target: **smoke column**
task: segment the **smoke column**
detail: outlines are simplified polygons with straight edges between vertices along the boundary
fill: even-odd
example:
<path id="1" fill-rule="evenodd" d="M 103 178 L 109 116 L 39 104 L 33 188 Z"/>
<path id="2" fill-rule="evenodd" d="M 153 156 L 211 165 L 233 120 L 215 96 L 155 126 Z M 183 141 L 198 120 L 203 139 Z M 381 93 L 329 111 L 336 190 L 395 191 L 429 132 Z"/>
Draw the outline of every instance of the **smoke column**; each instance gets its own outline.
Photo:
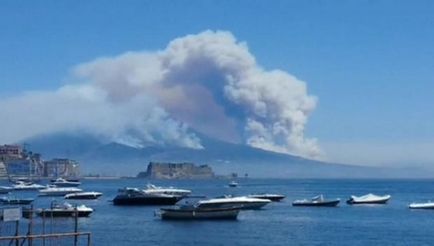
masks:
<path id="1" fill-rule="evenodd" d="M 71 78 L 74 82 L 55 91 L 33 92 L 0 100 L 0 108 L 8 108 L 2 118 L 6 118 L 6 124 L 14 130 L 5 135 L 3 141 L 13 141 L 34 135 L 57 131 L 81 129 L 98 134 L 111 140 L 139 147 L 149 144 L 169 144 L 192 148 L 204 148 L 196 132 L 212 137 L 231 142 L 240 142 L 262 149 L 314 158 L 321 157 L 321 151 L 315 139 L 309 139 L 304 136 L 305 127 L 310 113 L 315 109 L 317 100 L 307 93 L 306 83 L 281 70 L 266 70 L 259 65 L 245 43 L 239 42 L 230 32 L 220 31 L 206 31 L 201 33 L 178 38 L 170 42 L 164 50 L 129 52 L 113 57 L 105 57 L 75 66 Z M 48 124 L 44 123 L 46 117 L 50 118 Z"/>

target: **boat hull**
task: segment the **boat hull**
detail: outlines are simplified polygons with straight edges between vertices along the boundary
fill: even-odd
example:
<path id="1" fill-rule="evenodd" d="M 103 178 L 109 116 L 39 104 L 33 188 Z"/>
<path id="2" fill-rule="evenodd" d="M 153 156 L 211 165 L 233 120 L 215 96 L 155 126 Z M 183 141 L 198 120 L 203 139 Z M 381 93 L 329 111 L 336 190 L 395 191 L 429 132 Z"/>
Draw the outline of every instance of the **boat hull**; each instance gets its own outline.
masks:
<path id="1" fill-rule="evenodd" d="M 55 187 L 57 188 L 51 188 L 39 190 L 39 196 L 64 196 L 68 194 L 77 193 L 82 192 L 82 190 L 77 188 L 67 188 L 63 187 L 59 188 Z"/>
<path id="2" fill-rule="evenodd" d="M 351 199 L 349 199 L 348 201 L 347 199 L 347 204 L 353 205 L 360 204 L 385 204 L 387 203 L 389 199 L 376 200 L 372 201 L 355 201 Z"/>
<path id="3" fill-rule="evenodd" d="M 248 210 L 253 210 L 260 209 L 269 203 L 270 202 L 228 202 L 226 203 L 214 203 L 204 204 L 200 204 L 200 207 L 205 209 L 222 208 L 227 208 L 238 207 L 239 209 Z"/>
<path id="4" fill-rule="evenodd" d="M 161 209 L 161 218 L 165 220 L 236 220 L 240 209 L 234 208 L 229 208 L 221 209 L 195 209 L 191 210 L 175 209 Z"/>
<path id="5" fill-rule="evenodd" d="M 262 199 L 266 199 L 276 202 L 278 202 L 285 198 L 285 196 L 283 195 L 271 195 L 273 196 L 267 195 L 250 195 L 249 197 Z"/>
<path id="6" fill-rule="evenodd" d="M 27 191 L 40 190 L 46 188 L 45 186 L 17 186 L 13 187 L 13 190 L 18 191 Z"/>
<path id="7" fill-rule="evenodd" d="M 432 203 L 428 204 L 410 204 L 409 207 L 411 209 L 420 209 L 433 210 L 434 208 L 434 204 Z"/>
<path id="8" fill-rule="evenodd" d="M 12 187 L 11 187 L 0 187 L 0 194 L 6 194 L 14 190 L 13 189 Z"/>
<path id="9" fill-rule="evenodd" d="M 58 187 L 77 187 L 82 183 L 63 183 L 61 182 L 57 183 L 56 182 L 52 183 L 52 184 Z"/>
<path id="10" fill-rule="evenodd" d="M 333 207 L 337 206 L 340 202 L 340 200 L 334 200 L 332 201 L 314 202 L 293 202 L 292 205 L 295 206 L 299 206 L 316 207 Z"/>
<path id="11" fill-rule="evenodd" d="M 85 194 L 81 195 L 72 194 L 69 196 L 67 195 L 66 194 L 65 199 L 74 200 L 94 200 L 99 198 L 103 194 Z"/>
<path id="12" fill-rule="evenodd" d="M 113 204 L 116 205 L 173 205 L 177 203 L 178 201 L 182 199 L 182 197 L 136 197 L 118 196 L 113 199 Z"/>
<path id="13" fill-rule="evenodd" d="M 38 195 L 41 196 L 64 196 L 68 194 L 75 193 L 78 191 L 70 191 L 68 192 L 64 191 L 60 191 L 58 192 L 42 192 Z"/>
<path id="14" fill-rule="evenodd" d="M 66 210 L 68 211 L 62 210 L 41 210 L 36 212 L 37 215 L 43 217 L 75 217 L 75 215 L 76 211 L 72 210 Z M 93 211 L 77 211 L 78 217 L 89 217 L 90 215 Z"/>

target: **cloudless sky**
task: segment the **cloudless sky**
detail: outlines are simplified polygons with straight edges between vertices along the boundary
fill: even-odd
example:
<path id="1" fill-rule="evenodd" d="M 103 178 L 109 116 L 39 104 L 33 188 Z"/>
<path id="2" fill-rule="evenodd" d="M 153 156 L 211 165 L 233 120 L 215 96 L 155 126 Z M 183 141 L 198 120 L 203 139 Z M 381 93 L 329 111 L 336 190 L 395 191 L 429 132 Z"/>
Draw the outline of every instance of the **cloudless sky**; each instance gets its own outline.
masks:
<path id="1" fill-rule="evenodd" d="M 200 32 L 207 29 L 231 31 L 239 40 L 246 42 L 259 63 L 267 69 L 282 69 L 307 82 L 309 92 L 319 98 L 319 103 L 308 124 L 307 135 L 318 139 L 334 160 L 351 162 L 352 157 L 355 163 L 370 162 L 396 161 L 391 156 L 396 155 L 401 158 L 408 153 L 408 161 L 434 162 L 434 116 L 434 1 L 338 1 L 233 1 L 119 1 L 115 0 L 97 1 L 39 1 L 1 0 L 0 5 L 0 96 L 10 96 L 29 90 L 53 90 L 64 84 L 70 69 L 75 65 L 98 57 L 115 55 L 131 50 L 150 50 L 163 49 L 169 41 L 177 37 Z M 418 148 L 422 143 L 426 149 L 425 153 L 411 152 L 410 148 Z M 355 155 L 351 156 L 341 155 L 342 150 Z M 367 154 L 373 157 L 364 159 Z M 384 148 L 388 145 L 398 147 Z"/>

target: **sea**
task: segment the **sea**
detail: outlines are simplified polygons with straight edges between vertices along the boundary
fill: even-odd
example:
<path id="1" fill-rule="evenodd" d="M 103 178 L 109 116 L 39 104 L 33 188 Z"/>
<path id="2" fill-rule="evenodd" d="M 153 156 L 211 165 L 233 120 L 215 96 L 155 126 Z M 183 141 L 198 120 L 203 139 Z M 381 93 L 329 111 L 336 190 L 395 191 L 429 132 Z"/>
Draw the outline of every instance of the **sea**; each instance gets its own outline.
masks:
<path id="1" fill-rule="evenodd" d="M 91 232 L 91 245 L 116 245 L 120 246 L 141 245 L 274 245 L 434 245 L 434 210 L 410 210 L 407 205 L 412 202 L 423 202 L 434 198 L 434 180 L 362 179 L 258 179 L 248 178 L 238 180 L 239 186 L 235 188 L 228 187 L 229 181 L 224 179 L 206 180 L 158 180 L 130 179 L 82 180 L 81 188 L 87 191 L 98 191 L 104 194 L 100 199 L 92 201 L 78 201 L 78 204 L 85 204 L 95 209 L 91 217 L 78 219 L 78 231 Z M 271 203 L 259 210 L 241 211 L 237 220 L 233 221 L 163 221 L 156 214 L 160 206 L 114 206 L 111 202 L 120 187 L 144 187 L 148 182 L 160 186 L 169 186 L 191 189 L 195 195 L 203 195 L 211 197 L 220 196 L 225 194 L 244 195 L 255 193 L 274 193 L 283 194 L 287 197 L 283 201 Z M 341 202 L 338 207 L 294 207 L 290 205 L 293 200 L 313 197 L 322 193 L 326 198 L 340 198 Z M 348 205 L 344 202 L 351 195 L 362 195 L 372 193 L 380 195 L 389 194 L 393 196 L 387 205 Z M 74 227 L 74 218 L 45 220 L 45 232 L 71 231 Z M 34 204 L 35 208 L 46 207 L 53 202 L 64 202 L 62 198 L 38 197 Z M 0 236 L 13 231 L 13 226 L 3 224 L 0 228 Z M 36 192 L 21 192 L 14 195 L 21 197 L 37 196 Z M 67 241 L 56 241 L 46 245 L 74 245 Z M 41 222 L 35 219 L 33 233 L 40 231 Z M 22 218 L 20 231 L 26 234 L 27 222 Z M 79 245 L 87 245 L 85 240 L 81 240 Z M 4 241 L 2 245 L 10 245 Z M 33 245 L 42 245 L 35 242 Z"/>

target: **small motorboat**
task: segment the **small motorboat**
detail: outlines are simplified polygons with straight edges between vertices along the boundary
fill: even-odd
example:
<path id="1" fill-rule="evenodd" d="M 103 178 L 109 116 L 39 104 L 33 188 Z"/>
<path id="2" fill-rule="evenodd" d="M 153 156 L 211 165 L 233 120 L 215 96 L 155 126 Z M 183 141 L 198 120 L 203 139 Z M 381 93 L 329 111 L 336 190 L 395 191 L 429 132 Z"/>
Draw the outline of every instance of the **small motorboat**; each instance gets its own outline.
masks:
<path id="1" fill-rule="evenodd" d="M 340 202 L 340 200 L 339 198 L 335 199 L 329 199 L 331 200 L 325 199 L 324 199 L 323 195 L 319 195 L 310 199 L 296 200 L 291 204 L 294 206 L 302 206 L 321 207 L 333 207 L 337 206 Z"/>
<path id="2" fill-rule="evenodd" d="M 239 185 L 236 181 L 232 181 L 227 185 L 230 187 L 237 187 Z"/>
<path id="3" fill-rule="evenodd" d="M 254 194 L 248 195 L 248 197 L 255 198 L 264 199 L 268 199 L 275 202 L 280 201 L 286 197 L 284 195 L 276 194 L 271 194 L 263 193 L 261 194 Z"/>
<path id="4" fill-rule="evenodd" d="M 183 206 L 171 208 L 160 208 L 160 215 L 163 220 L 233 220 L 237 219 L 238 214 L 241 209 L 237 207 L 221 208 L 202 208 L 192 205 L 194 206 Z"/>
<path id="5" fill-rule="evenodd" d="M 378 196 L 371 193 L 366 195 L 358 197 L 356 196 L 351 196 L 349 200 L 347 200 L 347 203 L 350 204 L 384 204 L 388 202 L 388 201 L 391 197 L 390 195 Z"/>
<path id="6" fill-rule="evenodd" d="M 6 186 L 0 186 L 0 194 L 6 194 L 14 190 L 12 187 Z"/>
<path id="7" fill-rule="evenodd" d="M 40 196 L 65 196 L 66 194 L 82 192 L 82 190 L 78 188 L 72 187 L 58 187 L 48 186 L 47 188 L 39 190 Z"/>
<path id="8" fill-rule="evenodd" d="M 434 209 L 434 202 L 429 201 L 425 203 L 411 203 L 409 206 L 410 209 Z"/>
<path id="9" fill-rule="evenodd" d="M 67 194 L 63 197 L 66 199 L 83 200 L 91 200 L 99 198 L 101 195 L 102 197 L 102 193 L 98 192 L 80 192 L 76 193 L 73 193 Z"/>
<path id="10" fill-rule="evenodd" d="M 46 187 L 44 186 L 39 184 L 31 183 L 32 182 L 17 181 L 16 184 L 12 185 L 12 188 L 17 191 L 24 190 L 38 190 L 43 189 Z"/>
<path id="11" fill-rule="evenodd" d="M 143 193 L 144 192 L 147 194 L 162 194 L 180 196 L 187 196 L 191 194 L 191 190 L 174 188 L 175 187 L 159 187 L 152 184 L 148 184 L 146 187 L 146 189 L 143 189 Z"/>
<path id="12" fill-rule="evenodd" d="M 43 217 L 76 217 L 74 216 L 81 217 L 88 217 L 93 211 L 93 209 L 84 205 L 74 206 L 68 203 L 64 203 L 63 205 L 56 204 L 52 204 L 51 208 L 45 209 L 37 209 L 36 212 L 37 215 Z"/>
<path id="13" fill-rule="evenodd" d="M 185 196 L 167 194 L 155 192 L 151 193 L 135 188 L 126 187 L 118 190 L 118 194 L 113 200 L 113 205 L 174 205 Z"/>
<path id="14" fill-rule="evenodd" d="M 230 196 L 223 196 L 225 197 L 209 199 L 205 200 L 201 200 L 197 202 L 197 207 L 204 208 L 228 208 L 237 207 L 240 209 L 259 209 L 272 202 L 268 199 L 251 198 L 253 197 L 243 196 L 234 197 Z"/>
<path id="15" fill-rule="evenodd" d="M 33 198 L 25 198 L 23 199 L 11 197 L 1 197 L 0 200 L 0 204 L 5 205 L 27 205 L 31 204 L 34 200 Z"/>
<path id="16" fill-rule="evenodd" d="M 51 183 L 56 186 L 59 187 L 76 187 L 80 185 L 82 183 L 78 181 L 70 181 L 60 177 L 58 178 L 52 182 Z"/>

